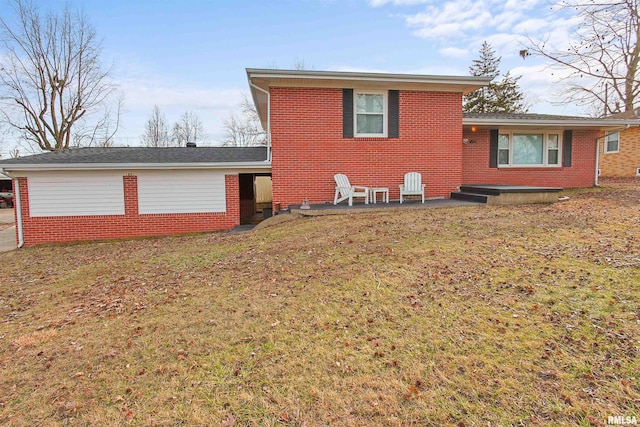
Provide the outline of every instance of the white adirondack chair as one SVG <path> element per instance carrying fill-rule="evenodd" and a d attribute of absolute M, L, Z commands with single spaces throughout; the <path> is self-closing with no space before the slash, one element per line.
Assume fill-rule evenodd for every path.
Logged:
<path fill-rule="evenodd" d="M 400 192 L 400 202 L 402 205 L 404 196 L 416 196 L 418 195 L 422 197 L 422 203 L 424 203 L 424 192 L 425 184 L 422 184 L 421 179 L 421 174 L 416 172 L 407 172 L 404 177 L 404 184 L 399 184 Z"/>
<path fill-rule="evenodd" d="M 334 198 L 334 205 L 340 202 L 348 199 L 349 206 L 353 206 L 353 197 L 364 197 L 366 205 L 369 201 L 369 188 L 364 186 L 352 186 L 349 181 L 346 175 L 342 174 L 337 174 L 333 176 L 336 183 L 336 190 Z"/>

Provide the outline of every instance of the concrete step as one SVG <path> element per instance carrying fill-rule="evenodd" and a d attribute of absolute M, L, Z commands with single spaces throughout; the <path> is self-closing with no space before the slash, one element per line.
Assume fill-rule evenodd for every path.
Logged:
<path fill-rule="evenodd" d="M 481 203 L 487 203 L 489 196 L 485 194 L 472 193 L 468 192 L 461 191 L 457 192 L 452 192 L 449 197 L 452 199 L 470 201 Z"/>

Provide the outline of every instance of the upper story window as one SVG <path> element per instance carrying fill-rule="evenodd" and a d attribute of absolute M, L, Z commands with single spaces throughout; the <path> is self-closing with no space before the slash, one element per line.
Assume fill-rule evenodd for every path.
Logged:
<path fill-rule="evenodd" d="M 607 153 L 615 153 L 619 152 L 619 133 L 613 133 L 615 134 L 610 134 L 606 136 L 605 141 L 605 145 L 604 152 Z"/>
<path fill-rule="evenodd" d="M 387 92 L 367 91 L 355 91 L 354 95 L 355 135 L 357 137 L 387 137 Z"/>
<path fill-rule="evenodd" d="M 561 166 L 561 137 L 559 132 L 539 133 L 509 132 L 501 132 L 498 136 L 498 166 L 505 167 L 526 167 L 549 166 Z"/>

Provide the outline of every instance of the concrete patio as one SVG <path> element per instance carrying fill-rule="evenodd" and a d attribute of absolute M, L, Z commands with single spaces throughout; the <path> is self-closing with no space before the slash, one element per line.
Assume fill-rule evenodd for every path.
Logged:
<path fill-rule="evenodd" d="M 449 199 L 431 199 L 421 203 L 419 200 L 415 201 L 411 200 L 405 201 L 401 204 L 397 200 L 393 200 L 388 203 L 381 202 L 365 204 L 363 202 L 353 203 L 353 206 L 349 206 L 347 202 L 342 202 L 336 205 L 330 202 L 321 204 L 311 204 L 309 209 L 301 209 L 299 205 L 290 205 L 288 212 L 305 216 L 315 216 L 345 214 L 350 214 L 381 211 L 392 209 L 423 209 L 443 207 L 470 206 L 478 206 L 483 204 L 479 202 Z"/>

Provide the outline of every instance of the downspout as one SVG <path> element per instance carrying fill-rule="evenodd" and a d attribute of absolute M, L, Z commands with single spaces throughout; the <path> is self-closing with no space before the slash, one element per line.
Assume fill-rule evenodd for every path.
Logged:
<path fill-rule="evenodd" d="M 599 154 L 600 148 L 599 150 L 600 145 L 599 138 L 597 138 L 596 141 L 596 150 L 595 171 L 594 187 L 599 187 Z"/>
<path fill-rule="evenodd" d="M 257 90 L 262 92 L 266 94 L 267 98 L 267 130 L 266 128 L 267 134 L 267 158 L 264 162 L 271 162 L 271 143 L 270 120 L 270 92 L 261 88 L 250 82 L 250 86 Z"/>
<path fill-rule="evenodd" d="M 607 133 L 597 138 L 596 139 L 596 152 L 595 169 L 595 173 L 594 186 L 599 188 L 599 158 L 600 148 L 599 150 L 600 145 L 599 140 L 607 137 L 610 135 L 629 129 L 632 125 L 626 125 L 626 127 L 614 130 Z"/>
<path fill-rule="evenodd" d="M 9 174 L 5 170 L 1 170 L 2 173 L 12 179 L 16 185 L 15 184 L 13 189 L 14 197 L 14 207 L 16 215 L 16 224 L 18 236 L 18 242 L 17 247 L 21 249 L 24 245 L 24 239 L 23 230 L 21 202 L 20 183 L 18 178 Z"/>

